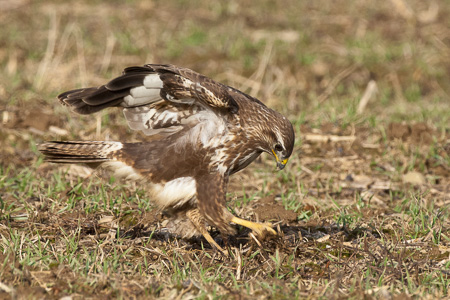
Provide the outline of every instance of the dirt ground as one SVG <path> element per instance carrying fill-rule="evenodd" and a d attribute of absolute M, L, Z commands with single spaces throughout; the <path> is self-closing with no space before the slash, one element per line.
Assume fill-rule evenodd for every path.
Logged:
<path fill-rule="evenodd" d="M 238 281 L 245 279 L 251 286 L 263 277 L 265 281 L 281 286 L 294 278 L 302 278 L 296 282 L 299 296 L 306 297 L 312 288 L 305 282 L 338 278 L 337 284 L 347 285 L 369 270 L 381 271 L 380 265 L 387 260 L 392 263 L 383 266 L 383 286 L 404 280 L 405 274 L 415 274 L 412 280 L 419 284 L 422 273 L 440 269 L 447 262 L 450 249 L 446 238 L 438 243 L 430 243 L 438 230 L 442 237 L 449 236 L 447 219 L 428 224 L 431 228 L 427 235 L 406 240 L 392 234 L 417 225 L 417 221 L 410 223 L 412 216 L 402 214 L 404 194 L 406 190 L 427 207 L 432 207 L 429 218 L 435 214 L 444 214 L 449 201 L 450 185 L 449 166 L 435 158 L 425 156 L 432 144 L 440 158 L 448 154 L 450 145 L 438 141 L 449 141 L 449 132 L 443 134 L 424 123 L 390 123 L 383 131 L 387 133 L 385 141 L 379 130 L 372 130 L 363 127 L 343 129 L 335 124 L 327 123 L 318 128 L 312 128 L 306 124 L 301 127 L 302 146 L 296 149 L 290 168 L 303 170 L 290 178 L 266 182 L 266 196 L 259 196 L 262 176 L 254 173 L 261 169 L 271 169 L 270 162 L 264 159 L 255 163 L 256 167 L 236 175 L 230 185 L 231 196 L 230 206 L 237 215 L 253 221 L 270 222 L 277 228 L 278 236 L 260 240 L 244 228 L 239 228 L 238 233 L 223 241 L 218 231 L 212 229 L 212 236 L 231 251 L 231 257 L 225 257 L 200 238 L 184 240 L 168 235 L 164 230 L 165 216 L 156 209 L 143 209 L 135 203 L 124 204 L 119 212 L 109 215 L 102 210 L 91 213 L 84 209 L 83 199 L 99 192 L 98 179 L 102 185 L 108 182 L 108 175 L 101 172 L 94 173 L 97 180 L 92 184 L 92 171 L 84 167 L 62 167 L 43 162 L 34 170 L 40 181 L 52 182 L 55 171 L 63 170 L 63 178 L 70 182 L 65 190 L 59 193 L 58 206 L 75 196 L 80 201 L 71 209 L 57 214 L 47 197 L 32 193 L 25 199 L 27 210 L 31 211 L 26 221 L 14 218 L 23 212 L 18 210 L 2 221 L 3 237 L 10 235 L 9 230 L 30 230 L 38 233 L 42 242 L 54 244 L 55 248 L 61 247 L 60 236 L 76 232 L 79 252 L 97 248 L 98 241 L 104 241 L 97 255 L 106 255 L 118 249 L 127 252 L 128 263 L 142 264 L 142 258 L 159 265 L 174 255 L 184 263 L 196 259 L 195 263 L 214 270 L 218 264 L 228 265 Z M 0 261 L 11 262 L 15 265 L 5 264 L 2 270 L 2 282 L 22 282 L 15 291 L 16 295 L 31 294 L 37 298 L 57 298 L 75 289 L 75 298 L 98 294 L 106 298 L 115 297 L 108 274 L 100 276 L 91 287 L 86 285 L 69 266 L 59 263 L 51 264 L 47 270 L 21 264 L 20 260 L 1 254 Z M 37 136 L 54 126 L 59 128 L 61 121 L 57 116 L 38 112 L 43 121 L 35 123 L 26 120 L 38 110 L 28 112 L 25 119 L 11 111 L 8 121 L 1 131 L 3 141 L 13 139 L 19 147 L 3 147 L 0 158 L 4 166 L 15 165 L 18 171 L 36 162 L 36 153 L 27 148 L 27 135 Z M 168 291 L 163 281 L 139 278 L 131 279 L 127 276 L 114 279 L 121 284 L 120 291 L 140 298 L 149 293 L 154 296 L 170 298 L 181 293 L 192 296 L 205 289 L 188 278 Z M 405 170 L 394 179 L 390 174 L 397 165 L 407 161 L 412 152 L 416 157 L 412 170 L 422 165 L 423 172 Z M 135 187 L 114 183 L 109 188 L 117 189 L 116 193 L 134 197 Z M 300 185 L 293 198 L 283 190 L 283 181 L 293 180 Z M 14 195 L 2 193 L 2 203 L 9 205 L 16 201 Z M 219 290 L 242 298 L 242 293 L 223 285 Z M 279 289 L 272 292 L 273 298 L 290 295 Z M 348 295 L 358 298 L 366 294 L 362 288 Z M 382 288 L 371 293 L 389 295 L 388 290 Z M 235 260 L 247 262 L 236 269 Z M 250 182 L 242 194 L 242 182 Z M 277 279 L 277 274 L 283 272 L 285 276 Z M 344 209 L 334 210 L 333 205 Z M 80 185 L 88 188 L 80 191 Z M 245 198 L 253 198 L 244 204 Z M 81 290 L 73 286 L 83 286 Z M 10 294 L 4 290 L 3 296 Z"/>
<path fill-rule="evenodd" d="M 446 1 L 429 2 L 395 0 L 378 3 L 351 1 L 300 3 L 293 1 L 262 1 L 258 6 L 247 1 L 212 2 L 186 1 L 71 2 L 45 1 L 1 2 L 0 23 L 0 156 L 0 299 L 324 299 L 429 299 L 449 297 L 450 280 L 450 96 L 450 51 L 450 7 Z M 102 84 L 128 66 L 156 62 L 186 66 L 257 97 L 292 120 L 296 134 L 296 146 L 286 169 L 276 173 L 274 160 L 266 154 L 230 179 L 227 198 L 231 213 L 251 221 L 270 222 L 279 234 L 262 238 L 236 225 L 236 236 L 222 237 L 216 228 L 209 228 L 214 239 L 230 253 L 226 256 L 212 248 L 203 238 L 183 239 L 168 234 L 166 215 L 155 207 L 142 185 L 117 181 L 106 172 L 79 166 L 56 165 L 44 162 L 35 145 L 46 140 L 106 140 L 139 141 L 145 137 L 127 128 L 119 109 L 88 116 L 75 115 L 57 102 L 55 95 L 69 89 Z"/>

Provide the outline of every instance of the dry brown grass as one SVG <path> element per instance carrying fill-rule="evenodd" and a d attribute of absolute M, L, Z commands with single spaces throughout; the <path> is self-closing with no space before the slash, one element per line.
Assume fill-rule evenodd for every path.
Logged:
<path fill-rule="evenodd" d="M 0 298 L 130 298 L 246 298 L 250 299 L 444 297 L 449 294 L 450 250 L 449 215 L 450 189 L 450 67 L 450 7 L 447 1 L 304 1 L 236 1 L 219 2 L 197 1 L 129 1 L 125 2 L 75 1 L 0 1 L 0 215 Z M 127 130 L 119 112 L 111 110 L 94 116 L 76 116 L 53 99 L 60 92 L 77 87 L 102 84 L 125 67 L 147 63 L 170 63 L 185 66 L 250 93 L 287 115 L 294 124 L 298 138 L 296 150 L 285 171 L 277 173 L 267 156 L 232 178 L 228 206 L 241 217 L 275 222 L 280 237 L 258 242 L 243 228 L 229 242 L 230 257 L 223 257 L 201 239 L 185 241 L 164 234 L 164 217 L 155 210 L 142 188 L 121 184 L 103 174 L 76 167 L 61 167 L 42 162 L 34 144 L 47 139 L 82 139 L 137 140 L 140 136 Z"/>

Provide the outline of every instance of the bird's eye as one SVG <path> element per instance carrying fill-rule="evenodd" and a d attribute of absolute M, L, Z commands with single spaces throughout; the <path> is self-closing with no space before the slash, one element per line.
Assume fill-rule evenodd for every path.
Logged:
<path fill-rule="evenodd" d="M 274 148 L 275 150 L 275 151 L 279 152 L 283 151 L 283 146 L 282 148 L 281 144 L 276 144 Z"/>

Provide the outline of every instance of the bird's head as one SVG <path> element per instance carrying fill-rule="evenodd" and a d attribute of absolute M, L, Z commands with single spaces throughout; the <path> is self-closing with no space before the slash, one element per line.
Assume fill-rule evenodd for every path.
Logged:
<path fill-rule="evenodd" d="M 295 136 L 293 127 L 290 121 L 285 117 L 280 114 L 275 113 L 275 118 L 270 122 L 271 126 L 266 128 L 265 129 L 263 134 L 264 140 L 263 151 L 271 154 L 275 157 L 277 165 L 277 169 L 280 170 L 284 168 L 288 161 L 293 151 L 294 144 L 295 140 Z"/>

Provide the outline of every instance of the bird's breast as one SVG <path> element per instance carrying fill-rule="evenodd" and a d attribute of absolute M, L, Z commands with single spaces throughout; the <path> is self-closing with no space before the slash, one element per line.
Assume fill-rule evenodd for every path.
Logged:
<path fill-rule="evenodd" d="M 223 144 L 216 148 L 214 154 L 211 159 L 211 171 L 217 171 L 222 174 L 231 174 L 243 169 L 247 166 L 259 156 L 261 152 L 253 147 L 251 143 L 248 143 L 247 139 L 237 135 L 233 137 L 228 139 L 228 142 Z"/>

